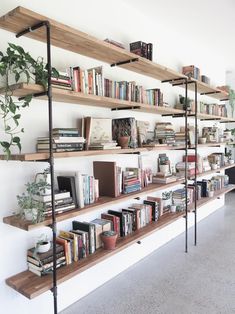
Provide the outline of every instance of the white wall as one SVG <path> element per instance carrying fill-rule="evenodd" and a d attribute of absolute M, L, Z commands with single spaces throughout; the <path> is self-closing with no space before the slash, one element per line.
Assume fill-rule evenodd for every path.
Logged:
<path fill-rule="evenodd" d="M 115 4 L 106 0 L 97 1 L 93 0 L 85 1 L 56 1 L 2 0 L 0 10 L 0 16 L 19 5 L 24 6 L 37 12 L 103 39 L 108 37 L 124 43 L 128 49 L 128 42 L 139 40 L 154 43 L 154 60 L 162 64 L 180 71 L 180 66 L 188 64 L 194 64 L 200 66 L 203 73 L 210 76 L 212 81 L 216 85 L 224 85 L 226 65 L 223 61 L 223 54 L 218 50 L 214 48 L 214 42 L 209 42 L 207 37 L 203 36 L 205 27 L 199 27 L 199 23 L 191 23 L 189 19 L 192 15 L 191 2 L 175 1 L 170 4 L 164 1 L 149 1 L 150 7 L 149 12 L 137 1 L 119 1 Z M 4 284 L 6 278 L 26 269 L 26 250 L 33 245 L 35 237 L 43 232 L 50 234 L 49 227 L 30 232 L 26 232 L 0 223 L 0 238 L 2 250 L 0 262 L 0 303 L 7 313 L 15 313 L 16 307 L 18 313 L 52 313 L 52 297 L 49 291 L 31 302 Z M 38 172 L 46 167 L 47 163 L 39 163 L 5 162 L 1 161 L 0 165 L 1 169 L 1 183 L 0 187 L 1 203 L 1 218 L 11 214 L 13 210 L 17 208 L 16 195 L 23 191 L 25 183 L 32 178 Z M 152 127 L 155 122 L 162 120 L 160 116 L 151 116 L 145 113 L 121 112 L 111 112 L 107 109 L 58 103 L 54 102 L 54 127 L 72 127 L 76 126 L 78 118 L 87 115 L 102 117 L 110 117 L 133 116 L 140 120 L 150 120 Z M 47 103 L 39 100 L 33 100 L 30 108 L 25 110 L 22 119 L 22 125 L 25 129 L 25 133 L 22 137 L 23 152 L 29 152 L 34 151 L 37 136 L 46 136 L 47 122 Z M 118 80 L 134 80 L 138 83 L 148 88 L 161 86 L 164 92 L 164 100 L 169 102 L 173 106 L 179 94 L 184 91 L 179 88 L 173 88 L 168 85 L 162 85 L 154 80 L 122 69 L 114 68 L 104 65 L 106 77 Z M 122 166 L 127 165 L 138 165 L 136 156 L 123 155 L 118 156 L 105 156 L 56 160 L 55 166 L 56 170 L 69 169 L 76 169 L 86 172 L 91 172 L 92 160 L 115 160 Z M 62 70 L 70 66 L 80 65 L 84 68 L 102 64 L 100 62 L 53 47 L 52 52 L 53 65 Z M 81 282 L 87 282 L 91 273 L 95 282 L 95 276 L 91 271 L 67 282 L 59 288 L 59 300 L 61 309 L 74 301 L 81 293 L 77 292 L 81 287 Z M 39 42 L 25 38 L 16 39 L 14 34 L 0 30 L 1 42 L 1 50 L 5 50 L 8 42 L 20 44 L 34 56 L 45 56 L 46 46 Z M 215 23 L 213 14 L 207 7 L 207 20 L 206 25 L 210 25 L 212 34 Z M 144 156 L 146 162 L 156 165 L 157 153 L 149 153 Z M 180 161 L 182 152 L 167 152 L 172 161 Z M 109 208 L 105 208 L 97 213 L 81 216 L 80 220 L 88 220 L 96 217 L 99 213 Z M 58 229 L 69 229 L 72 221 L 66 221 L 58 224 Z M 134 261 L 141 257 L 133 247 L 129 249 L 129 255 L 134 254 Z M 193 16 L 200 15 L 204 8 L 198 6 L 193 9 Z M 182 119 L 170 119 L 177 128 L 184 123 Z M 200 154 L 205 155 L 215 150 L 210 148 Z M 128 204 L 122 203 L 113 207 L 118 209 Z M 219 21 L 222 26 L 228 22 L 225 18 Z M 211 124 L 211 122 L 200 122 L 201 126 Z M 92 288 L 88 285 L 83 288 L 87 292 Z M 115 257 L 113 263 L 121 260 Z M 126 261 L 126 265 L 131 264 L 133 261 Z M 209 102 L 214 102 L 209 98 L 205 98 Z M 183 2 L 184 8 L 179 10 Z M 106 279 L 111 278 L 108 273 Z M 167 231 L 164 238 L 167 239 Z"/>

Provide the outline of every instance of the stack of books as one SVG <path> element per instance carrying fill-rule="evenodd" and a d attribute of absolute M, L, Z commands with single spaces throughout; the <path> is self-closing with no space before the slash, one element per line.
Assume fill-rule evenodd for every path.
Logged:
<path fill-rule="evenodd" d="M 168 144 L 166 145 L 174 144 L 175 142 L 175 132 L 171 123 L 169 122 L 160 122 L 155 124 L 155 137 L 157 141 L 161 144 Z"/>
<path fill-rule="evenodd" d="M 141 190 L 141 170 L 138 168 L 126 168 L 124 172 L 123 170 L 123 193 L 126 194 L 140 190 Z"/>
<path fill-rule="evenodd" d="M 62 192 L 56 191 L 54 196 L 55 200 L 55 212 L 56 214 L 60 214 L 73 209 L 77 206 L 76 205 L 72 197 L 71 196 L 70 192 Z M 42 203 L 43 203 L 44 209 L 44 217 L 46 218 L 51 216 L 52 214 L 52 204 L 51 195 L 36 195 L 35 194 L 34 199 Z"/>
<path fill-rule="evenodd" d="M 154 177 L 153 175 L 153 179 L 152 182 L 156 184 L 167 184 L 177 181 L 177 178 L 171 174 L 170 173 L 166 174 L 167 173 L 158 172 Z"/>
<path fill-rule="evenodd" d="M 195 175 L 196 171 L 198 173 L 197 169 L 195 167 L 195 162 L 187 162 L 187 176 L 189 177 Z M 179 175 L 185 175 L 186 162 L 184 161 L 182 162 L 180 162 L 176 164 L 176 170 L 178 171 Z"/>
<path fill-rule="evenodd" d="M 53 251 L 52 246 L 51 244 L 51 249 L 48 251 L 44 253 L 37 253 L 36 248 L 32 248 L 27 251 L 27 262 L 29 271 L 30 271 L 39 276 L 42 276 L 52 272 L 53 270 Z M 56 264 L 57 268 L 66 265 L 66 260 L 64 248 L 61 244 L 56 244 L 56 258 L 57 262 Z"/>
<path fill-rule="evenodd" d="M 175 132 L 175 145 L 185 145 L 185 132 Z"/>
<path fill-rule="evenodd" d="M 60 72 L 59 70 L 59 77 L 52 76 L 51 79 L 52 88 L 53 87 L 67 90 L 71 90 L 72 88 L 72 82 L 70 76 L 65 72 Z"/>
<path fill-rule="evenodd" d="M 121 149 L 121 146 L 117 146 L 117 141 L 113 140 L 111 141 L 106 141 L 108 142 L 103 141 L 99 142 L 91 143 L 90 144 L 88 148 L 90 149 L 88 150 L 108 150 L 117 149 Z"/>
<path fill-rule="evenodd" d="M 84 137 L 80 136 L 80 133 L 78 129 L 74 128 L 57 128 L 53 129 L 53 150 L 54 152 L 75 151 L 80 151 L 84 149 L 84 145 L 85 141 Z M 49 137 L 40 137 L 37 139 L 37 143 L 36 148 L 38 152 L 48 152 L 49 150 Z"/>
<path fill-rule="evenodd" d="M 177 210 L 179 211 L 183 211 L 185 208 L 186 196 L 186 192 L 185 188 L 181 188 L 183 189 L 178 189 L 174 191 L 173 190 L 172 197 L 173 204 L 177 206 Z"/>
<path fill-rule="evenodd" d="M 130 43 L 130 52 L 134 53 L 144 58 L 146 58 L 152 61 L 152 57 L 153 51 L 152 53 L 153 45 L 152 43 L 146 43 L 142 41 L 138 41 L 136 42 Z"/>

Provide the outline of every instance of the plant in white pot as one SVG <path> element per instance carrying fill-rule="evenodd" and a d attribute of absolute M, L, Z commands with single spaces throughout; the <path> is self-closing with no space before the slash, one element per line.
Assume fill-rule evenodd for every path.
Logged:
<path fill-rule="evenodd" d="M 43 234 L 41 234 L 37 241 L 35 245 L 35 253 L 34 251 L 35 255 L 37 253 L 44 253 L 50 250 L 51 246 L 51 243 L 48 238 L 47 235 Z"/>
<path fill-rule="evenodd" d="M 42 221 L 44 217 L 44 203 L 35 199 L 35 196 L 41 195 L 41 193 L 50 187 L 46 181 L 42 180 L 38 181 L 40 182 L 29 182 L 25 184 L 26 188 L 26 192 L 21 195 L 17 195 L 18 204 L 21 210 L 20 214 L 24 219 L 34 222 L 32 223 L 37 223 Z"/>

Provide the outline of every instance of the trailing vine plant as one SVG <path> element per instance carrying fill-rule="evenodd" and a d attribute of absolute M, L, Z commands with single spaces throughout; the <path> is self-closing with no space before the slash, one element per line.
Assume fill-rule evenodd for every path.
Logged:
<path fill-rule="evenodd" d="M 0 50 L 0 76 L 2 76 L 4 82 L 3 86 L 0 90 L 1 93 L 0 98 L 0 113 L 3 123 L 3 129 L 6 139 L 0 139 L 0 144 L 8 160 L 11 154 L 11 149 L 16 145 L 21 153 L 21 144 L 20 133 L 24 133 L 24 128 L 20 128 L 21 109 L 28 107 L 32 99 L 32 95 L 27 95 L 22 101 L 16 100 L 13 96 L 13 91 L 10 80 L 13 77 L 16 84 L 23 77 L 27 84 L 29 83 L 30 79 L 36 80 L 37 83 L 42 85 L 46 90 L 48 77 L 47 70 L 47 66 L 43 61 L 43 57 L 34 58 L 20 46 L 10 43 L 5 53 Z M 51 73 L 58 78 L 58 72 L 54 67 Z"/>

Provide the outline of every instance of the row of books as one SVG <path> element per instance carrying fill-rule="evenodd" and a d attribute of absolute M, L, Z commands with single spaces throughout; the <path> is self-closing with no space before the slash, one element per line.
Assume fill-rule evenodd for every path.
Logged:
<path fill-rule="evenodd" d="M 60 76 L 56 77 L 53 75 L 52 74 L 51 81 L 51 86 L 57 88 L 69 90 L 73 89 L 72 88 L 72 82 L 70 76 L 66 73 L 68 72 L 63 72 L 59 71 L 59 75 Z"/>
<path fill-rule="evenodd" d="M 136 85 L 136 83 L 132 81 L 130 82 L 125 81 L 121 81 L 119 82 L 108 79 L 104 79 L 104 96 L 118 99 L 141 103 L 157 106 L 163 106 L 163 95 L 160 90 L 159 88 L 151 89 L 144 89 L 142 86 Z"/>
<path fill-rule="evenodd" d="M 202 113 L 224 117 L 227 117 L 227 108 L 225 104 L 220 105 L 218 104 L 206 104 L 202 102 L 200 102 L 199 110 L 201 110 L 198 112 Z"/>
<path fill-rule="evenodd" d="M 166 145 L 174 144 L 175 142 L 175 132 L 171 123 L 169 122 L 160 122 L 155 124 L 155 139 L 161 144 L 168 144 Z"/>

